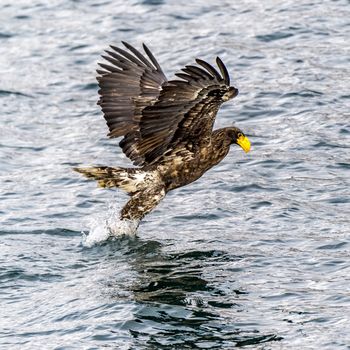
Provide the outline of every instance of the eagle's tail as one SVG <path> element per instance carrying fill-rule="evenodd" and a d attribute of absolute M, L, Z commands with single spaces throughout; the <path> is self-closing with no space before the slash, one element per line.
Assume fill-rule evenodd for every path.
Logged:
<path fill-rule="evenodd" d="M 115 187 L 121 188 L 132 196 L 123 208 L 121 212 L 120 218 L 130 220 L 140 220 L 147 214 L 154 209 L 166 194 L 164 184 L 154 170 L 149 172 L 135 168 L 91 167 L 89 168 L 76 168 L 72 169 L 88 177 L 86 178 L 97 180 L 100 187 L 108 188 Z"/>
<path fill-rule="evenodd" d="M 147 173 L 139 169 L 132 169 L 116 167 L 108 167 L 105 166 L 101 167 L 77 168 L 72 169 L 82 174 L 87 178 L 97 180 L 100 187 L 107 188 L 117 187 L 122 189 L 129 194 L 132 194 L 142 189 L 144 185 L 144 179 Z"/>

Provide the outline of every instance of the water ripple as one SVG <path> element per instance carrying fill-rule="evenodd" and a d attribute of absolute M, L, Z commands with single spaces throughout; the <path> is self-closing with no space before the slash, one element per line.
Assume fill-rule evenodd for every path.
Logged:
<path fill-rule="evenodd" d="M 155 0 L 115 1 L 103 0 L 39 2 L 20 1 L 0 3 L 1 30 L 0 35 L 0 98 L 2 105 L 0 123 L 0 221 L 1 306 L 0 333 L 2 347 L 8 349 L 73 349 L 92 348 L 135 349 L 231 349 L 239 347 L 253 349 L 346 349 L 350 342 L 349 321 L 350 188 L 349 63 L 346 44 L 350 35 L 348 1 L 231 2 L 227 1 L 195 2 Z M 252 140 L 252 152 L 246 155 L 234 146 L 226 159 L 193 184 L 169 193 L 159 207 L 141 223 L 137 236 L 111 236 L 109 228 L 118 226 L 117 213 L 128 197 L 120 191 L 97 189 L 96 184 L 82 179 L 71 170 L 73 166 L 94 164 L 131 166 L 118 148 L 118 140 L 108 140 L 106 126 L 96 102 L 98 89 L 95 76 L 99 55 L 111 44 L 118 44 L 122 39 L 138 47 L 143 41 L 151 48 L 169 78 L 182 67 L 198 57 L 213 63 L 218 55 L 224 60 L 240 95 L 221 109 L 216 127 L 238 124 Z M 84 234 L 91 238 L 87 247 Z"/>

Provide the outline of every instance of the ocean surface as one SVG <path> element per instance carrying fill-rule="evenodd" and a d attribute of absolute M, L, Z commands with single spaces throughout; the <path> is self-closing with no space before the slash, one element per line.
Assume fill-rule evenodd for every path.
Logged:
<path fill-rule="evenodd" d="M 310 0 L 179 1 L 163 0 L 12 1 L 1 0 L 0 8 L 0 349 L 7 349 L 253 349 L 350 349 L 350 1 Z M 213 63 L 218 54 L 228 67 L 233 83 L 240 91 L 238 97 L 223 106 L 218 116 L 216 127 L 238 125 L 252 141 L 252 151 L 247 155 L 234 146 L 225 160 L 193 184 L 174 191 L 141 223 L 136 236 L 123 236 L 106 240 L 106 225 L 117 222 L 118 212 L 128 198 L 121 191 L 100 189 L 71 170 L 73 166 L 97 164 L 127 166 L 131 164 L 118 147 L 118 140 L 106 138 L 107 128 L 97 105 L 96 69 L 100 56 L 109 44 L 119 45 L 122 39 L 139 48 L 143 41 L 150 47 L 170 79 L 182 67 L 198 57 Z"/>

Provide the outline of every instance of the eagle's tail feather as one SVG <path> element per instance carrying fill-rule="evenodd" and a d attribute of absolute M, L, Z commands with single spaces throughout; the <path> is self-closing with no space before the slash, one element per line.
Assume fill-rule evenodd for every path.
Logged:
<path fill-rule="evenodd" d="M 97 180 L 100 187 L 117 187 L 122 189 L 132 196 L 130 199 L 122 209 L 120 217 L 121 219 L 134 220 L 138 221 L 155 208 L 165 195 L 166 191 L 163 183 L 155 172 L 148 172 L 138 168 L 88 167 L 90 168 L 75 168 L 73 169 L 87 177 L 87 178 Z"/>
<path fill-rule="evenodd" d="M 103 188 L 110 188 L 114 187 L 121 188 L 129 194 L 137 192 L 140 185 L 140 180 L 139 176 L 141 171 L 137 169 L 131 169 L 116 167 L 117 168 L 104 166 L 102 167 L 76 168 L 72 169 L 82 174 L 89 179 L 93 179 L 98 181 L 98 185 Z M 139 174 L 136 173 L 138 170 Z"/>

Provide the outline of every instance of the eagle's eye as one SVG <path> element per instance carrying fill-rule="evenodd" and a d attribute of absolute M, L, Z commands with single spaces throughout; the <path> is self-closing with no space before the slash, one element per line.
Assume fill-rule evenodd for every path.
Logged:
<path fill-rule="evenodd" d="M 242 137 L 243 137 L 243 135 L 240 131 L 237 135 L 237 137 L 238 139 Z"/>

